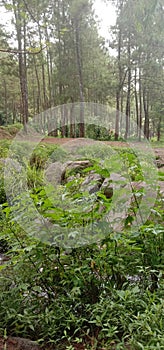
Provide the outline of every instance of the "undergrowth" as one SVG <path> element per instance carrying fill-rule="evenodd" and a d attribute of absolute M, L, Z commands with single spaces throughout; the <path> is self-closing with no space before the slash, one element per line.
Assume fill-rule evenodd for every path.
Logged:
<path fill-rule="evenodd" d="M 131 213 L 127 214 L 126 222 L 123 229 L 115 231 L 104 226 L 106 234 L 98 240 L 92 243 L 74 247 L 55 243 L 51 244 L 38 240 L 34 233 L 30 236 L 17 224 L 17 220 L 12 209 L 6 201 L 5 193 L 2 182 L 0 191 L 1 195 L 0 225 L 1 235 L 1 252 L 5 252 L 8 259 L 0 265 L 0 336 L 7 335 L 26 337 L 36 340 L 41 344 L 50 344 L 56 349 L 74 349 L 75 343 L 83 344 L 85 349 L 164 349 L 164 304 L 163 300 L 164 286 L 164 201 L 159 193 L 148 220 L 135 230 L 131 230 Z M 78 193 L 80 184 L 75 177 L 70 185 L 63 184 L 54 194 L 52 203 L 52 188 L 46 187 L 44 180 L 44 169 L 48 158 L 62 162 L 67 158 L 66 152 L 58 147 L 41 145 L 33 152 L 27 164 L 26 153 L 29 145 L 25 145 L 22 152 L 22 167 L 26 166 L 28 190 L 33 202 L 45 221 L 49 218 L 50 222 L 60 227 L 60 233 L 65 232 L 68 222 L 70 231 L 73 226 L 74 235 L 72 239 L 76 239 L 75 232 L 79 226 L 85 225 L 83 214 L 79 211 L 77 200 L 92 198 L 86 193 Z M 105 149 L 98 149 L 95 156 L 95 149 L 80 149 L 78 156 L 92 161 L 92 169 L 88 169 L 81 173 L 82 179 L 92 170 L 105 177 L 110 174 L 110 163 L 112 159 L 116 170 L 120 167 L 113 151 L 110 162 L 107 162 Z M 127 165 L 130 182 L 143 181 L 143 173 L 137 157 L 132 151 L 120 150 L 123 167 Z M 101 219 L 101 214 L 97 216 L 97 206 L 93 207 L 93 211 L 86 210 L 84 215 L 88 221 L 93 218 Z M 112 200 L 107 201 L 100 191 L 96 204 L 99 200 L 109 212 Z M 65 195 L 66 201 L 66 207 L 61 209 L 59 195 Z M 4 158 L 11 143 L 7 142 L 3 148 L 1 144 Z M 1 177 L 4 167 L 2 162 L 1 167 Z M 29 217 L 29 226 L 33 225 Z M 22 149 L 18 143 L 17 150 Z M 162 171 L 159 179 L 163 179 Z M 143 195 L 142 191 L 136 198 Z M 106 156 L 104 162 L 102 154 Z M 47 225 L 47 234 L 50 229 Z M 24 208 L 28 203 L 24 202 Z"/>

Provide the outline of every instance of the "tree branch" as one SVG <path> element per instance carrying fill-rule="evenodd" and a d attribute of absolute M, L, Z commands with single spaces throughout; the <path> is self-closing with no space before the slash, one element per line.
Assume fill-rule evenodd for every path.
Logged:
<path fill-rule="evenodd" d="M 29 54 L 33 55 L 41 53 L 47 46 L 43 46 L 45 47 L 39 49 L 38 51 L 34 52 L 30 51 L 26 51 L 13 49 L 1 49 L 0 47 L 0 52 L 2 52 L 14 54 L 21 54 L 19 53 L 25 54 Z"/>

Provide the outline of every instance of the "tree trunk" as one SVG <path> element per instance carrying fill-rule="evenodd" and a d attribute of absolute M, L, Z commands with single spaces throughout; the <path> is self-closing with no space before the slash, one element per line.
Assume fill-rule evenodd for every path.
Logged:
<path fill-rule="evenodd" d="M 118 46 L 118 53 L 117 57 L 118 61 L 118 75 L 119 73 L 118 80 L 118 84 L 116 94 L 116 111 L 115 128 L 115 141 L 117 141 L 119 137 L 119 132 L 120 132 L 119 128 L 120 114 L 120 95 L 122 83 L 122 77 L 121 60 L 121 40 L 122 34 L 120 29 L 119 29 Z"/>
<path fill-rule="evenodd" d="M 138 98 L 137 83 L 137 69 L 135 66 L 135 103 L 136 113 L 136 117 L 137 129 L 136 132 L 138 138 L 139 135 L 139 111 Z"/>
<path fill-rule="evenodd" d="M 61 105 L 60 110 L 61 108 L 61 135 L 64 139 L 66 133 L 66 129 L 65 114 L 65 105 Z"/>
<path fill-rule="evenodd" d="M 117 91 L 116 96 L 116 113 L 115 128 L 115 141 L 117 141 L 119 137 L 119 128 L 120 112 L 120 95 L 119 91 Z"/>
<path fill-rule="evenodd" d="M 142 125 L 142 81 L 141 72 L 141 68 L 139 68 L 139 140 L 141 143 L 141 139 Z"/>
<path fill-rule="evenodd" d="M 47 63 L 47 67 L 48 83 L 48 88 L 49 98 L 48 107 L 50 108 L 52 105 L 52 86 L 51 82 L 50 67 L 50 47 L 48 50 L 48 47 L 46 51 Z M 45 32 L 46 42 L 49 43 L 50 43 L 49 35 L 48 33 L 47 26 L 45 26 Z M 46 16 L 44 12 L 44 16 L 45 22 L 46 24 Z"/>
<path fill-rule="evenodd" d="M 36 80 L 37 84 L 37 92 L 35 93 L 36 99 L 36 113 L 40 114 L 41 104 L 41 92 L 40 83 L 38 71 L 37 66 L 37 59 L 35 55 L 33 55 L 32 58 L 33 65 L 35 73 Z M 29 36 L 29 41 L 31 48 L 32 46 L 31 39 Z"/>
<path fill-rule="evenodd" d="M 42 77 L 42 81 L 43 97 L 43 104 L 42 102 L 43 109 L 44 111 L 47 107 L 46 90 L 46 82 L 45 75 L 44 58 L 42 51 L 40 54 L 41 59 L 41 63 Z M 37 24 L 38 24 L 39 39 L 39 43 L 41 48 L 42 48 L 42 35 L 39 20 Z"/>
<path fill-rule="evenodd" d="M 13 4 L 15 19 L 15 23 L 17 35 L 18 47 L 19 55 L 18 53 L 19 67 L 19 74 L 21 93 L 22 107 L 22 111 L 23 121 L 24 131 L 27 132 L 28 112 L 28 95 L 27 78 L 26 57 L 26 53 L 22 51 L 26 49 L 26 45 L 25 38 L 24 36 L 24 47 L 22 44 L 22 35 L 25 35 L 25 21 L 23 24 L 24 33 L 22 33 L 22 24 L 23 20 L 22 20 L 20 8 L 19 3 L 18 4 L 13 0 Z"/>
<path fill-rule="evenodd" d="M 148 92 L 147 92 L 145 87 L 144 86 L 143 93 L 143 101 L 144 113 L 145 117 L 144 124 L 144 133 L 145 137 L 149 140 L 149 107 L 148 96 Z"/>
<path fill-rule="evenodd" d="M 79 25 L 78 20 L 75 20 L 75 40 L 76 52 L 77 66 L 78 72 L 79 86 L 80 104 L 80 114 L 79 133 L 79 137 L 84 137 L 85 135 L 84 116 L 84 96 L 83 87 L 82 70 L 81 59 L 80 46 L 79 27 Z"/>
<path fill-rule="evenodd" d="M 4 105 L 5 109 L 5 123 L 7 126 L 8 122 L 8 106 L 7 102 L 8 98 L 7 93 L 7 89 L 6 80 L 4 80 L 4 96 L 5 102 L 4 100 L 5 107 Z"/>
<path fill-rule="evenodd" d="M 157 127 L 157 141 L 160 141 L 161 135 L 161 130 L 162 116 L 160 116 L 159 119 Z"/>
<path fill-rule="evenodd" d="M 130 130 L 130 102 L 131 86 L 131 55 L 131 47 L 130 38 L 130 34 L 129 32 L 128 45 L 128 76 L 127 92 L 126 109 L 126 122 L 125 139 L 127 140 Z"/>
<path fill-rule="evenodd" d="M 62 21 L 61 20 L 61 16 L 60 1 L 58 0 L 57 3 L 57 29 L 58 45 L 59 64 L 58 69 L 58 78 L 59 90 L 59 94 L 60 104 L 62 101 L 62 96 L 63 88 L 61 80 L 62 72 L 62 51 L 61 34 L 61 25 Z"/>

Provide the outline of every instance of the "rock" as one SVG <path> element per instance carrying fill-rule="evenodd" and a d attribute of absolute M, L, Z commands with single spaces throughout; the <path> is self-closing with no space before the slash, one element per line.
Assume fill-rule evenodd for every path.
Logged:
<path fill-rule="evenodd" d="M 100 189 L 101 189 L 101 190 L 108 199 L 110 199 L 113 195 L 113 185 L 110 178 L 106 178 L 103 182 L 103 183 Z"/>
<path fill-rule="evenodd" d="M 114 181 L 115 183 L 115 181 L 118 182 L 126 182 L 127 181 L 126 178 L 117 173 L 111 173 L 110 176 L 110 180 Z"/>
<path fill-rule="evenodd" d="M 134 189 L 136 191 L 144 188 L 148 186 L 147 185 L 144 181 L 140 181 L 136 182 L 132 181 L 134 182 L 131 182 L 131 186 L 133 190 Z"/>
<path fill-rule="evenodd" d="M 126 184 L 126 179 L 119 174 L 115 173 L 111 173 L 110 177 L 105 179 L 101 187 L 101 189 L 107 198 L 109 199 L 113 196 L 113 192 L 115 189 L 119 189 L 120 187 L 124 187 Z M 125 183 L 120 183 L 123 182 Z"/>
<path fill-rule="evenodd" d="M 46 180 L 52 184 L 53 186 L 60 185 L 62 181 L 64 176 L 65 168 L 63 164 L 59 162 L 54 162 L 56 163 L 51 163 L 45 171 L 44 173 L 45 175 Z"/>
<path fill-rule="evenodd" d="M 98 192 L 100 188 L 103 181 L 102 177 L 99 174 L 95 173 L 90 173 L 85 179 L 82 184 L 81 186 L 82 190 L 87 191 L 88 191 L 90 195 L 91 194 Z"/>
<path fill-rule="evenodd" d="M 35 343 L 35 342 L 28 339 L 16 337 L 7 337 L 7 339 L 0 338 L 0 349 L 15 350 L 41 350 L 41 347 Z"/>
<path fill-rule="evenodd" d="M 164 181 L 160 181 L 158 182 L 159 186 L 159 192 L 161 196 L 164 196 Z"/>
<path fill-rule="evenodd" d="M 160 168 L 164 167 L 164 149 L 155 149 L 156 160 L 156 164 L 158 168 Z"/>
<path fill-rule="evenodd" d="M 87 168 L 92 166 L 92 163 L 88 160 L 78 160 L 74 161 L 68 161 L 68 162 L 64 164 L 65 170 L 65 172 L 73 172 L 77 173 Z"/>
<path fill-rule="evenodd" d="M 66 183 L 76 180 L 80 178 L 80 174 L 78 172 L 76 175 L 72 175 L 65 179 L 65 181 Z"/>
<path fill-rule="evenodd" d="M 10 157 L 6 158 L 8 157 L 4 158 L 0 158 L 0 165 L 1 165 L 7 169 L 14 171 L 17 171 L 15 172 L 20 173 L 22 169 L 22 166 L 21 165 L 17 160 L 9 158 Z"/>

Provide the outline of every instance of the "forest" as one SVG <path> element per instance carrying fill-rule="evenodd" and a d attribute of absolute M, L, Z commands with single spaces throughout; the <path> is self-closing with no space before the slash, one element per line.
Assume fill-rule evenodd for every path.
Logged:
<path fill-rule="evenodd" d="M 100 24 L 95 9 L 95 0 L 0 0 L 1 17 L 8 18 L 8 24 L 0 23 L 0 350 L 164 350 L 164 128 L 164 0 L 103 0 L 99 2 L 113 5 L 116 15 L 115 25 L 109 25 L 108 34 L 104 37 L 100 35 Z"/>
<path fill-rule="evenodd" d="M 100 104 L 107 104 L 116 110 L 116 119 L 114 128 L 115 140 L 119 138 L 120 118 L 119 113 L 126 114 L 126 123 L 123 137 L 128 138 L 131 120 L 135 120 L 138 127 L 137 133 L 140 140 L 140 129 L 144 128 L 144 133 L 147 138 L 156 137 L 160 140 L 163 126 L 163 84 L 164 80 L 163 71 L 164 38 L 163 19 L 163 1 L 155 0 L 147 1 L 112 1 L 116 7 L 117 18 L 115 26 L 111 27 L 109 39 L 105 39 L 99 36 L 98 27 L 93 10 L 93 2 L 88 0 L 46 1 L 28 3 L 26 0 L 20 1 L 4 1 L 0 2 L 12 15 L 12 34 L 7 31 L 8 27 L 0 26 L 0 57 L 1 63 L 0 72 L 1 76 L 0 89 L 0 124 L 5 125 L 18 122 L 26 124 L 30 118 L 52 107 L 65 104 L 79 102 L 92 102 Z M 79 133 L 81 137 L 85 137 L 84 122 L 82 115 L 81 126 Z M 73 127 L 69 133 L 70 137 L 76 137 L 76 131 Z M 62 129 L 62 136 L 65 136 L 66 131 Z"/>

